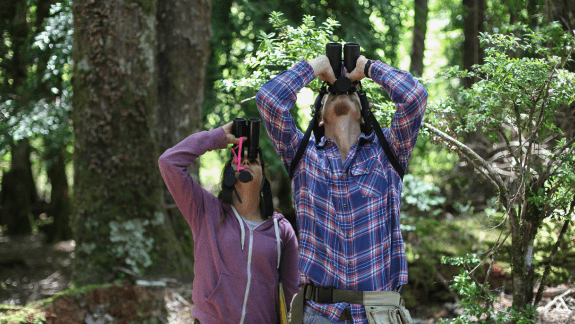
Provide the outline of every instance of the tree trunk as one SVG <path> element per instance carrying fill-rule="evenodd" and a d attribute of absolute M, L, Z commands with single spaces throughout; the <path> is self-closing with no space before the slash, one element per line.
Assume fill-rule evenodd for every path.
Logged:
<path fill-rule="evenodd" d="M 412 41 L 410 71 L 414 76 L 421 77 L 423 74 L 424 65 L 423 61 L 424 57 L 425 43 L 428 15 L 428 0 L 414 0 L 414 25 L 412 39 Z"/>
<path fill-rule="evenodd" d="M 73 114 L 75 145 L 74 152 L 75 176 L 74 184 L 76 243 L 75 274 L 73 280 L 79 285 L 106 282 L 115 278 L 122 268 L 148 275 L 180 275 L 186 270 L 177 257 L 181 252 L 173 233 L 165 220 L 157 160 L 158 154 L 156 120 L 157 90 L 155 63 L 156 45 L 156 5 L 154 1 L 123 2 L 108 0 L 97 1 L 83 0 L 73 2 L 74 26 L 74 79 Z"/>
<path fill-rule="evenodd" d="M 0 204 L 2 208 L 0 211 L 0 224 L 7 225 L 7 235 L 21 235 L 28 234 L 32 232 L 31 222 L 33 218 L 32 213 L 32 206 L 37 202 L 38 198 L 35 183 L 32 175 L 32 171 L 30 159 L 31 148 L 27 139 L 23 139 L 16 144 L 12 149 L 11 170 L 2 177 L 2 191 L 0 194 L 1 199 Z"/>
<path fill-rule="evenodd" d="M 30 221 L 32 204 L 38 199 L 35 184 L 32 174 L 30 158 L 31 148 L 27 138 L 13 144 L 11 148 L 12 159 L 11 168 L 2 178 L 2 192 L 0 196 L 0 204 L 2 208 L 0 212 L 0 225 L 7 225 L 7 235 L 21 235 L 31 233 L 32 229 Z M 6 20 L 6 25 L 3 31 L 8 35 L 11 43 L 10 49 L 13 53 L 9 56 L 2 56 L 6 61 L 2 62 L 5 73 L 3 77 L 5 86 L 9 96 L 13 98 L 19 107 L 26 107 L 27 101 L 26 83 L 28 78 L 27 54 L 29 50 L 29 35 L 30 31 L 27 20 L 29 9 L 26 1 L 22 0 L 8 2 L 2 9 L 1 19 Z"/>
<path fill-rule="evenodd" d="M 575 4 L 573 1 L 565 0 L 554 0 L 546 2 L 550 7 L 548 9 L 553 16 L 546 22 L 548 23 L 552 21 L 559 21 L 565 31 L 572 31 L 575 27 Z"/>
<path fill-rule="evenodd" d="M 461 0 L 466 14 L 464 18 L 464 32 L 463 55 L 463 69 L 470 70 L 474 64 L 483 64 L 483 51 L 480 47 L 479 38 L 478 40 L 479 33 L 485 31 L 484 20 L 486 5 L 485 0 Z M 465 88 L 470 88 L 472 84 L 478 81 L 477 76 L 472 78 L 463 78 L 462 83 Z"/>
<path fill-rule="evenodd" d="M 51 185 L 51 192 L 48 215 L 53 217 L 53 223 L 45 226 L 41 229 L 46 233 L 48 242 L 57 242 L 65 240 L 69 240 L 73 238 L 70 222 L 70 204 L 68 190 L 69 189 L 67 180 L 65 158 L 65 147 L 62 145 L 56 148 L 51 148 L 50 142 L 46 141 L 45 144 L 48 154 L 46 158 L 48 166 L 47 172 Z"/>
<path fill-rule="evenodd" d="M 222 71 L 227 68 L 231 68 L 233 65 L 228 58 L 223 66 L 220 64 L 221 56 L 230 53 L 233 39 L 231 21 L 231 11 L 233 0 L 212 0 L 212 8 L 211 23 L 213 36 L 210 45 L 211 49 L 207 69 L 207 73 L 205 83 L 205 96 L 204 105 L 208 111 L 212 111 L 214 106 L 219 103 L 215 96 L 218 89 L 214 89 L 215 82 L 223 77 Z"/>
<path fill-rule="evenodd" d="M 23 95 L 24 87 L 25 87 L 28 75 L 27 70 L 27 61 L 26 56 L 29 49 L 29 29 L 27 21 L 29 10 L 26 0 L 18 0 L 16 1 L 11 1 L 6 9 L 9 11 L 13 11 L 12 21 L 8 31 L 12 44 L 11 49 L 13 53 L 7 69 L 8 78 L 13 80 L 11 87 L 12 93 L 19 96 Z"/>
<path fill-rule="evenodd" d="M 158 2 L 157 18 L 158 38 L 157 68 L 158 74 L 158 124 L 160 153 L 173 146 L 191 134 L 202 130 L 202 110 L 204 99 L 207 63 L 210 56 L 210 44 L 211 30 L 210 26 L 211 10 L 211 0 L 165 0 Z M 193 240 L 191 240 L 189 226 L 177 208 L 169 208 L 166 213 L 187 256 L 180 256 L 191 261 L 193 257 Z M 195 180 L 199 182 L 199 172 L 200 160 L 198 159 L 190 167 L 190 173 Z M 166 205 L 175 205 L 174 201 L 164 184 L 164 201 Z"/>
<path fill-rule="evenodd" d="M 534 290 L 537 277 L 535 272 L 534 255 L 534 241 L 542 219 L 541 211 L 533 202 L 527 202 L 525 209 L 525 215 L 523 219 L 513 210 L 510 214 L 512 223 L 511 224 L 512 247 L 511 251 L 513 292 L 513 305 L 523 310 L 532 305 L 534 298 Z M 538 188 L 532 187 L 533 192 L 537 192 Z M 531 194 L 527 194 L 526 199 L 530 198 Z"/>

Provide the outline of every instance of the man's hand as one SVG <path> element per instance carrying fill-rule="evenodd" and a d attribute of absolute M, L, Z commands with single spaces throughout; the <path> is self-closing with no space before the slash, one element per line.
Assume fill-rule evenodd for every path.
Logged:
<path fill-rule="evenodd" d="M 313 59 L 309 63 L 312 67 L 314 71 L 315 76 L 321 78 L 319 79 L 332 85 L 336 80 L 334 73 L 329 61 L 328 57 L 326 55 L 322 55 L 318 57 Z"/>
<path fill-rule="evenodd" d="M 223 129 L 226 135 L 227 140 L 228 144 L 239 144 L 239 138 L 235 137 L 232 133 L 233 126 L 233 122 L 230 122 L 222 126 Z M 245 142 L 246 139 L 247 141 L 247 137 L 243 137 Z"/>
<path fill-rule="evenodd" d="M 345 74 L 352 82 L 357 81 L 359 81 L 364 78 L 367 77 L 364 73 L 365 66 L 368 60 L 365 56 L 361 55 L 360 55 L 357 60 L 355 69 L 349 73 Z"/>

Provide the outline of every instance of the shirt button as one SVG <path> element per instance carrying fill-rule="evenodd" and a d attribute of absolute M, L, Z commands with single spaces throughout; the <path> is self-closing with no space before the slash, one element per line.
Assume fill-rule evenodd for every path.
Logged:
<path fill-rule="evenodd" d="M 348 233 L 347 235 L 346 233 L 346 237 L 349 238 L 352 236 Z"/>
<path fill-rule="evenodd" d="M 348 263 L 348 266 L 351 266 L 352 264 L 352 262 L 350 260 Z"/>
<path fill-rule="evenodd" d="M 347 204 L 343 204 L 343 208 L 347 208 Z"/>

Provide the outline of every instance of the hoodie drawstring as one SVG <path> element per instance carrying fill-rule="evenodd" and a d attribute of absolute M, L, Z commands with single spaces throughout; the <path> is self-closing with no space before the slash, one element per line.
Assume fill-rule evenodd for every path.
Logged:
<path fill-rule="evenodd" d="M 281 244 L 280 239 L 278 226 L 278 222 L 276 218 L 273 218 L 274 223 L 274 227 L 275 231 L 277 248 L 278 254 L 278 260 L 277 267 L 279 270 L 280 265 L 281 253 Z"/>
<path fill-rule="evenodd" d="M 245 232 L 242 219 L 241 217 L 235 208 L 236 207 L 231 206 L 238 221 L 240 225 L 241 231 L 241 244 L 242 250 L 244 249 L 245 233 Z"/>

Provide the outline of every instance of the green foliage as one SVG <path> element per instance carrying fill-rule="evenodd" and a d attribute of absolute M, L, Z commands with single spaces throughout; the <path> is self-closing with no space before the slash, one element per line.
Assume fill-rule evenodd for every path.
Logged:
<path fill-rule="evenodd" d="M 254 96 L 257 89 L 254 84 L 248 85 L 248 80 L 238 81 L 254 73 L 253 69 L 244 63 L 256 55 L 257 42 L 263 34 L 275 34 L 276 40 L 280 31 L 267 21 L 270 15 L 280 15 L 272 12 L 279 9 L 284 13 L 279 19 L 284 26 L 295 26 L 308 17 L 315 17 L 315 20 L 327 22 L 329 20 L 346 22 L 344 26 L 340 25 L 334 26 L 330 35 L 322 35 L 321 37 L 340 42 L 344 39 L 360 43 L 367 56 L 372 58 L 379 57 L 392 64 L 397 62 L 398 45 L 404 28 L 402 22 L 408 18 L 407 1 L 401 0 L 362 0 L 358 1 L 336 0 L 329 1 L 317 0 L 296 1 L 292 0 L 282 1 L 242 1 L 214 2 L 212 16 L 212 53 L 207 75 L 206 96 L 204 102 L 205 129 L 215 128 L 237 117 L 254 117 L 258 115 L 254 102 L 247 99 Z M 274 172 L 283 167 L 264 131 L 261 142 L 266 161 Z M 303 125 L 298 110 L 300 108 L 297 104 L 291 112 L 297 125 Z M 217 80 L 221 86 L 223 79 L 229 85 L 228 92 L 219 87 L 212 86 Z M 266 66 L 273 73 L 278 73 L 281 65 L 273 66 Z M 310 45 L 322 47 L 325 43 Z M 226 159 L 221 150 L 221 160 Z M 268 80 L 262 77 L 260 84 Z M 323 49 L 316 52 L 323 55 Z M 306 38 L 299 41 L 307 42 Z M 298 44 L 295 39 L 292 44 Z M 294 48 L 294 53 L 300 48 Z M 318 28 L 314 26 L 308 30 Z"/>
<path fill-rule="evenodd" d="M 548 105 L 544 117 L 550 119 L 558 108 L 574 100 L 574 77 L 572 73 L 562 69 L 560 64 L 567 62 L 572 51 L 573 39 L 569 34 L 563 32 L 558 24 L 552 24 L 544 30 L 536 32 L 526 29 L 524 37 L 518 38 L 511 34 L 500 34 L 490 35 L 485 33 L 481 35 L 481 44 L 491 46 L 486 49 L 485 64 L 474 66 L 474 71 L 460 71 L 457 66 L 445 72 L 442 76 L 451 77 L 479 76 L 481 80 L 470 89 L 460 91 L 460 97 L 456 99 L 447 99 L 439 103 L 433 111 L 445 115 L 457 112 L 463 120 L 457 131 L 471 131 L 481 127 L 486 131 L 499 131 L 502 121 L 520 126 L 523 131 L 531 129 L 535 111 L 543 105 Z M 519 51 L 528 52 L 532 57 L 513 58 L 510 54 Z M 542 46 L 547 40 L 555 45 L 551 49 Z M 557 130 L 549 123 L 543 128 L 550 131 Z"/>
<path fill-rule="evenodd" d="M 303 59 L 310 60 L 325 53 L 325 44 L 335 40 L 334 29 L 340 24 L 336 20 L 329 18 L 321 24 L 316 24 L 314 16 L 305 16 L 299 26 L 295 27 L 288 25 L 288 20 L 283 18 L 283 12 L 272 12 L 268 20 L 269 24 L 273 26 L 275 32 L 267 33 L 261 31 L 258 37 L 259 47 L 253 52 L 247 52 L 244 58 L 244 63 L 248 71 L 241 77 L 235 75 L 216 81 L 215 86 L 232 97 L 253 96 L 263 84 L 279 73 L 287 69 Z M 382 88 L 367 78 L 362 84 L 370 96 L 370 100 L 380 103 L 378 110 L 374 111 L 375 116 L 384 124 L 388 124 L 396 107 L 389 101 L 385 101 L 387 96 Z M 250 108 L 253 102 L 246 98 L 247 102 L 241 102 L 235 100 L 234 108 L 227 110 L 228 120 L 234 117 L 250 116 L 255 109 Z M 261 142 L 267 161 L 272 161 L 272 171 L 281 166 L 269 140 L 265 139 Z M 305 87 L 318 93 L 322 83 L 318 78 Z M 298 106 L 291 112 L 297 125 L 299 121 L 298 114 Z M 213 116 L 208 116 L 208 121 L 213 118 L 214 123 L 219 120 Z M 338 42 L 346 43 L 342 38 Z M 268 134 L 261 134 L 264 138 Z"/>
<path fill-rule="evenodd" d="M 440 319 L 437 323 L 444 324 L 454 324 L 483 323 L 487 324 L 516 323 L 527 324 L 536 322 L 532 319 L 535 313 L 535 309 L 519 310 L 513 307 L 509 307 L 504 311 L 498 311 L 493 308 L 493 304 L 497 300 L 497 296 L 488 290 L 488 285 L 479 284 L 476 279 L 472 277 L 470 269 L 474 268 L 479 264 L 480 260 L 476 254 L 468 254 L 464 257 L 442 257 L 442 263 L 462 267 L 460 274 L 454 277 L 453 282 L 450 288 L 462 297 L 460 303 L 463 313 L 457 317 L 450 320 Z"/>
<path fill-rule="evenodd" d="M 71 114 L 71 98 L 72 94 L 71 81 L 71 74 L 73 35 L 73 21 L 70 2 L 66 0 L 51 5 L 50 16 L 44 20 L 41 31 L 34 37 L 34 41 L 30 46 L 29 51 L 35 56 L 28 65 L 29 76 L 22 94 L 14 94 L 7 90 L 0 92 L 0 152 L 5 153 L 11 144 L 24 138 L 30 138 L 41 136 L 49 139 L 52 144 L 56 146 L 61 143 L 70 143 L 72 137 Z"/>
<path fill-rule="evenodd" d="M 467 89 L 461 89 L 455 98 L 448 98 L 431 104 L 427 118 L 432 124 L 430 131 L 457 153 L 473 168 L 491 182 L 498 190 L 498 201 L 505 213 L 497 227 L 503 225 L 511 228 L 513 247 L 510 251 L 514 278 L 530 289 L 537 278 L 528 276 L 526 272 L 539 267 L 535 272 L 542 273 L 539 269 L 547 263 L 531 263 L 533 252 L 527 246 L 538 248 L 536 238 L 537 233 L 546 218 L 552 217 L 558 220 L 569 220 L 573 211 L 575 169 L 573 159 L 575 152 L 575 142 L 573 138 L 571 105 L 575 100 L 575 74 L 564 68 L 566 64 L 573 61 L 571 57 L 575 43 L 573 36 L 563 30 L 558 23 L 552 23 L 547 26 L 532 30 L 523 25 L 513 26 L 514 33 L 504 34 L 481 33 L 480 41 L 485 47 L 485 64 L 473 66 L 472 71 L 462 71 L 455 67 L 444 73 L 445 78 L 475 76 L 480 80 Z M 529 307 L 532 303 L 520 290 L 514 296 L 514 304 L 518 309 L 509 311 L 503 321 L 521 322 L 533 314 Z M 482 304 L 477 294 L 471 300 L 467 300 L 467 310 L 474 316 L 484 315 L 491 321 L 500 316 Z M 456 139 L 468 132 L 480 132 L 484 134 L 481 150 L 463 144 Z M 457 288 L 461 293 L 463 288 L 469 289 L 466 294 L 475 293 L 463 274 L 456 280 Z M 486 287 L 479 286 L 483 298 L 492 299 L 486 291 Z M 489 251 L 492 256 L 503 242 Z M 479 304 L 471 305 L 472 300 Z M 441 128 L 441 132 L 433 127 Z"/>
<path fill-rule="evenodd" d="M 218 2 L 213 4 L 212 26 L 214 33 L 212 45 L 213 53 L 209 69 L 213 74 L 208 73 L 209 84 L 221 78 L 240 78 L 247 73 L 240 59 L 250 54 L 256 46 L 254 41 L 262 33 L 269 33 L 273 30 L 267 22 L 267 18 L 280 8 L 283 12 L 285 21 L 289 24 L 296 24 L 307 16 L 313 16 L 324 22 L 330 19 L 346 22 L 344 26 L 338 25 L 333 30 L 333 40 L 338 41 L 344 38 L 360 43 L 370 57 L 385 55 L 387 62 L 397 63 L 397 49 L 403 29 L 403 21 L 407 19 L 407 1 L 401 0 L 362 0 L 358 1 L 336 0 L 327 1 L 321 0 L 311 0 L 301 1 L 297 0 L 277 1 L 273 0 L 255 1 L 240 0 L 238 1 Z M 206 108 L 211 112 L 214 105 L 212 96 L 208 95 Z"/>
<path fill-rule="evenodd" d="M 268 21 L 275 28 L 277 32 L 267 34 L 261 30 L 258 39 L 260 43 L 255 56 L 248 55 L 244 62 L 253 71 L 249 76 L 239 79 L 229 79 L 216 82 L 216 86 L 228 92 L 234 88 L 246 88 L 256 92 L 263 84 L 271 79 L 278 73 L 287 69 L 302 59 L 310 60 L 325 52 L 325 46 L 333 32 L 334 27 L 340 24 L 331 18 L 316 28 L 313 16 L 305 16 L 301 25 L 296 28 L 286 25 L 287 20 L 282 19 L 282 12 L 272 12 Z M 314 80 L 311 88 L 319 89 L 321 80 Z"/>
<path fill-rule="evenodd" d="M 30 323 L 36 324 L 40 324 L 46 321 L 45 315 L 43 311 L 32 307 L 24 306 L 26 307 L 19 306 L 15 306 L 0 304 L 0 323 L 21 324 L 26 324 Z M 31 322 L 31 318 L 33 321 Z"/>
<path fill-rule="evenodd" d="M 227 92 L 237 89 L 254 93 L 266 82 L 272 78 L 278 73 L 287 69 L 303 59 L 310 60 L 325 53 L 325 45 L 335 40 L 333 35 L 335 27 L 340 25 L 339 21 L 329 18 L 317 27 L 314 16 L 305 16 L 299 26 L 295 27 L 289 26 L 286 19 L 282 19 L 283 13 L 279 12 L 272 12 L 268 21 L 276 31 L 268 34 L 262 31 L 258 37 L 259 46 L 254 54 L 248 53 L 243 61 L 250 70 L 247 76 L 239 78 L 229 78 L 217 81 L 215 86 Z M 374 102 L 382 102 L 384 97 L 383 89 L 366 78 L 363 85 Z M 376 116 L 383 117 L 391 117 L 390 112 L 395 110 L 393 104 L 388 102 L 383 108 L 376 112 Z M 322 83 L 319 79 L 315 79 L 306 87 L 318 93 Z M 346 40 L 341 39 L 336 42 L 345 43 Z"/>
<path fill-rule="evenodd" d="M 420 212 L 429 212 L 434 207 L 439 206 L 444 203 L 446 198 L 438 195 L 440 190 L 438 186 L 429 183 L 410 174 L 406 174 L 404 178 L 402 193 L 402 198 L 407 205 L 416 207 Z"/>
<path fill-rule="evenodd" d="M 430 105 L 428 119 L 451 134 L 481 130 L 489 141 L 502 148 L 494 158 L 496 166 L 502 168 L 500 174 L 506 177 L 512 174 L 528 174 L 522 180 L 536 179 L 541 175 L 548 176 L 544 186 L 531 191 L 532 198 L 525 197 L 542 209 L 546 206 L 548 212 L 559 209 L 565 212 L 571 199 L 570 189 L 573 185 L 573 154 L 575 146 L 570 142 L 562 119 L 568 106 L 575 101 L 575 74 L 562 68 L 567 62 L 572 61 L 571 56 L 575 42 L 572 36 L 564 32 L 556 22 L 538 31 L 532 31 L 524 26 L 515 27 L 524 34 L 520 38 L 510 34 L 482 34 L 481 41 L 486 47 L 485 64 L 474 66 L 473 71 L 462 71 L 455 67 L 445 72 L 446 77 L 478 76 L 481 80 L 468 89 L 460 90 L 458 98 L 447 98 Z M 513 52 L 525 53 L 523 57 L 513 58 Z M 547 172 L 546 167 L 553 168 Z"/>

